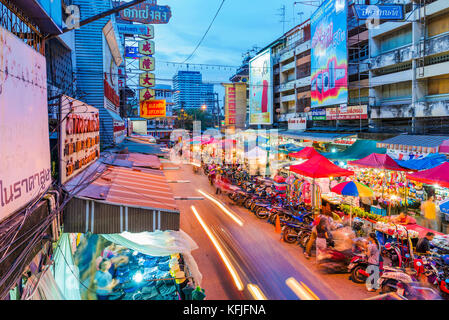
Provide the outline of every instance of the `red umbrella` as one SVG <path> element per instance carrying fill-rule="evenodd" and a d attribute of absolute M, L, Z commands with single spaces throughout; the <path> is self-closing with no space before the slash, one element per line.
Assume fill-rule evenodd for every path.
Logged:
<path fill-rule="evenodd" d="M 310 159 L 316 156 L 319 156 L 324 157 L 319 153 L 312 147 L 306 147 L 300 151 L 293 153 L 289 153 L 288 156 L 301 159 Z"/>
<path fill-rule="evenodd" d="M 348 170 L 344 169 L 334 164 L 321 155 L 314 157 L 307 161 L 301 164 L 297 165 L 290 166 L 290 171 L 292 171 L 308 177 L 315 178 L 340 177 L 343 176 L 352 176 L 355 172 Z"/>
<path fill-rule="evenodd" d="M 407 179 L 417 181 L 428 184 L 437 184 L 442 187 L 449 188 L 449 162 L 444 162 L 444 163 L 434 168 L 411 174 L 406 175 Z"/>
<path fill-rule="evenodd" d="M 360 160 L 352 161 L 348 161 L 348 165 L 371 168 L 382 169 L 396 171 L 409 171 L 409 169 L 405 169 L 399 166 L 391 157 L 386 154 L 380 154 L 374 153 Z"/>

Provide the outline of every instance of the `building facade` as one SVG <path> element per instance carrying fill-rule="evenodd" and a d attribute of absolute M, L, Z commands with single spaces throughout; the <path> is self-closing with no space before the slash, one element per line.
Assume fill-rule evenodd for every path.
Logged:
<path fill-rule="evenodd" d="M 181 108 L 190 109 L 200 108 L 202 105 L 206 105 L 208 110 L 213 110 L 214 104 L 214 85 L 212 84 L 203 83 L 201 72 L 195 71 L 179 71 L 173 78 L 174 102 L 176 108 L 181 109 Z"/>
<path fill-rule="evenodd" d="M 91 22 L 87 25 L 75 30 L 77 96 L 87 103 L 99 109 L 100 113 L 100 139 L 103 146 L 113 145 L 122 142 L 126 134 L 124 121 L 120 116 L 120 101 L 118 79 L 118 68 L 123 62 L 123 56 L 124 50 L 120 43 L 114 15 Z M 79 6 L 82 20 L 111 9 L 113 5 L 111 0 L 73 0 L 74 5 Z"/>

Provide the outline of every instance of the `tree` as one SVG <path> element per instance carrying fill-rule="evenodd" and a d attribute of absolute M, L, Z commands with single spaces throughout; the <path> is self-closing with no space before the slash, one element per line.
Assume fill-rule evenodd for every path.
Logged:
<path fill-rule="evenodd" d="M 178 128 L 185 129 L 191 131 L 193 130 L 193 121 L 201 121 L 201 130 L 204 130 L 208 128 L 213 127 L 214 123 L 213 122 L 213 116 L 207 111 L 197 108 L 193 108 L 191 109 L 180 109 L 177 113 L 177 117 L 175 121 L 175 127 Z"/>

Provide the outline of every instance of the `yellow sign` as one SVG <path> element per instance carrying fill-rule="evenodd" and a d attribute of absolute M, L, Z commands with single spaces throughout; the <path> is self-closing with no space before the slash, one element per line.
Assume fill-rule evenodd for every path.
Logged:
<path fill-rule="evenodd" d="M 144 72 L 146 73 L 141 73 L 139 76 L 139 84 L 141 87 L 145 87 L 147 88 L 156 86 L 155 85 L 155 75 L 152 73 Z"/>
<path fill-rule="evenodd" d="M 144 41 L 139 41 L 139 53 L 145 55 L 153 55 L 155 51 L 155 45 L 153 41 L 149 40 L 142 40 Z"/>
<path fill-rule="evenodd" d="M 246 118 L 247 100 L 246 95 L 247 89 L 247 85 L 244 83 L 236 83 L 228 84 L 224 83 L 222 84 L 225 88 L 225 127 L 232 127 L 239 128 L 241 129 L 245 127 Z"/>
<path fill-rule="evenodd" d="M 147 101 L 141 101 L 140 104 L 140 117 L 143 118 L 153 118 L 166 117 L 166 100 L 151 100 Z"/>
<path fill-rule="evenodd" d="M 140 92 L 140 100 L 141 102 L 147 100 L 151 100 L 155 98 L 155 90 L 153 89 L 141 89 Z"/>
<path fill-rule="evenodd" d="M 144 56 L 146 57 L 141 57 L 139 60 L 139 66 L 140 70 L 147 71 L 154 71 L 155 69 L 155 59 L 152 57 L 148 57 Z"/>

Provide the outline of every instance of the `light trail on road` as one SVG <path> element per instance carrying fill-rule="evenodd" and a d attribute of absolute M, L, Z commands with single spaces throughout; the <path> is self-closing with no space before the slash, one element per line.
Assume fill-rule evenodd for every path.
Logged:
<path fill-rule="evenodd" d="M 254 284 L 248 284 L 247 286 L 248 290 L 251 294 L 255 300 L 267 300 L 267 298 L 266 297 L 258 286 Z"/>
<path fill-rule="evenodd" d="M 203 220 L 194 206 L 192 204 L 191 209 L 198 221 L 210 239 L 212 243 L 215 247 L 232 277 L 236 286 L 239 291 L 244 291 L 244 286 L 236 270 L 224 252 L 224 251 L 216 238 L 212 233 Z"/>
<path fill-rule="evenodd" d="M 299 283 L 298 282 L 297 280 L 292 277 L 289 277 L 285 282 L 288 287 L 302 300 L 320 300 L 313 292 L 311 289 L 306 286 L 303 282 Z"/>
<path fill-rule="evenodd" d="M 242 227 L 243 225 L 243 223 L 241 219 L 240 219 L 234 214 L 229 210 L 220 202 L 213 197 L 206 193 L 201 190 L 196 190 L 205 197 L 210 200 L 215 204 L 225 213 L 240 226 Z"/>

